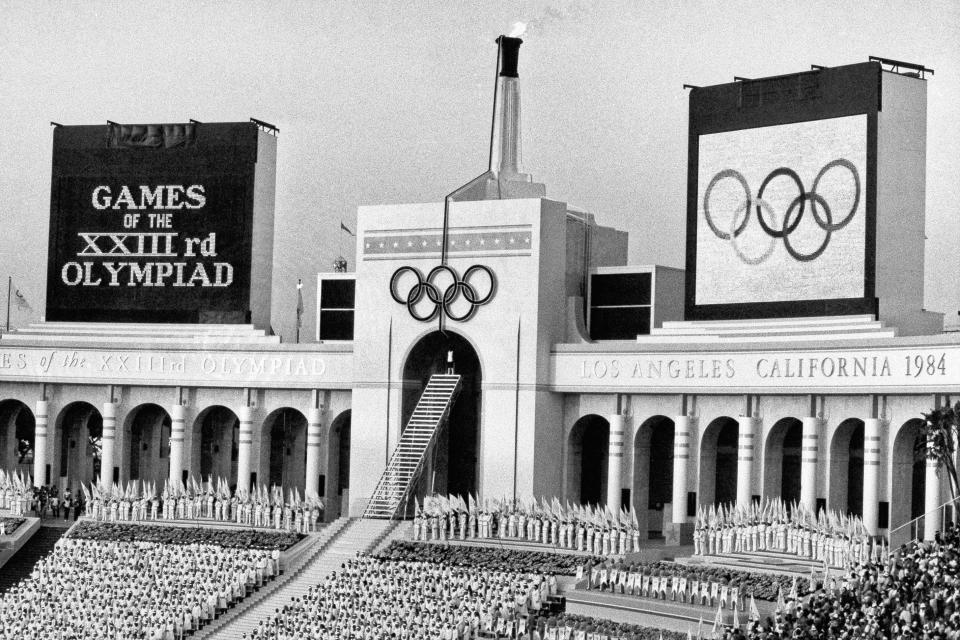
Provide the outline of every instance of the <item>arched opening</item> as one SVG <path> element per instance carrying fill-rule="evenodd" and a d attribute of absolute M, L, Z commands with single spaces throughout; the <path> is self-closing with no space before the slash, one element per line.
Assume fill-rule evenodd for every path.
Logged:
<path fill-rule="evenodd" d="M 770 430 L 764 450 L 764 496 L 773 499 L 781 499 L 789 504 L 800 500 L 802 429 L 802 423 L 798 418 L 788 417 L 777 421 Z"/>
<path fill-rule="evenodd" d="M 675 424 L 671 419 L 660 415 L 647 418 L 636 431 L 634 444 L 633 503 L 641 533 L 650 538 L 659 538 L 667 521 L 666 505 L 672 502 L 673 464 Z M 673 509 L 686 509 L 685 505 L 672 505 Z"/>
<path fill-rule="evenodd" d="M 735 503 L 737 495 L 737 469 L 739 424 L 735 419 L 723 416 L 714 419 L 704 431 L 701 442 L 700 457 L 699 501 L 702 505 Z"/>
<path fill-rule="evenodd" d="M 351 426 L 351 410 L 346 410 L 337 416 L 331 424 L 328 439 L 328 451 L 327 472 L 320 492 L 325 504 L 325 519 L 332 520 L 348 512 L 349 502 L 350 452 Z"/>
<path fill-rule="evenodd" d="M 156 404 L 148 403 L 134 408 L 128 415 L 125 421 L 125 445 L 129 471 L 128 479 L 156 483 L 159 491 L 168 475 L 169 465 L 171 418 L 164 408 Z"/>
<path fill-rule="evenodd" d="M 215 482 L 221 477 L 225 479 L 231 488 L 235 488 L 237 480 L 237 463 L 239 451 L 239 419 L 233 411 L 223 406 L 216 405 L 206 408 L 197 416 L 193 428 L 192 460 L 191 469 L 199 470 L 201 482 Z"/>
<path fill-rule="evenodd" d="M 921 428 L 924 423 L 922 419 L 917 418 L 905 422 L 898 431 L 894 441 L 891 480 L 894 491 L 892 491 L 890 508 L 891 512 L 890 527 L 894 528 L 924 514 L 926 479 L 926 459 Z"/>
<path fill-rule="evenodd" d="M 830 446 L 830 471 L 829 508 L 841 513 L 862 516 L 864 443 L 864 423 L 861 419 L 852 418 L 842 421 L 835 431 Z"/>
<path fill-rule="evenodd" d="M 448 352 L 452 352 L 455 373 L 461 375 L 461 390 L 450 412 L 446 428 L 441 431 L 436 441 L 433 459 L 427 461 L 419 495 L 429 492 L 429 483 L 433 481 L 433 489 L 435 493 L 465 496 L 479 493 L 478 472 L 482 372 L 478 355 L 472 345 L 461 335 L 448 330 L 443 333 L 437 331 L 424 336 L 413 346 L 404 364 L 403 379 L 402 425 L 404 429 L 409 420 L 431 375 L 446 373 Z"/>
<path fill-rule="evenodd" d="M 571 430 L 568 440 L 568 496 L 575 504 L 592 505 L 604 504 L 606 500 L 610 423 L 604 418 L 594 413 L 579 418 Z"/>
<path fill-rule="evenodd" d="M 56 427 L 59 438 L 59 473 L 61 488 L 77 489 L 79 484 L 90 484 L 99 481 L 101 462 L 103 426 L 102 415 L 94 406 L 86 402 L 78 401 L 69 404 L 63 408 L 57 418 Z"/>
<path fill-rule="evenodd" d="M 23 402 L 16 400 L 5 400 L 0 403 L 0 469 L 14 473 L 19 472 L 24 475 L 33 474 L 33 461 L 35 441 L 35 419 L 31 410 Z M 43 478 L 33 479 L 37 485 L 44 483 Z"/>
<path fill-rule="evenodd" d="M 269 414 L 263 424 L 261 443 L 261 466 L 258 477 L 266 480 L 269 485 L 281 486 L 286 489 L 295 488 L 299 490 L 302 496 L 305 486 L 306 456 L 306 441 L 307 419 L 300 411 L 292 408 L 280 408 Z"/>

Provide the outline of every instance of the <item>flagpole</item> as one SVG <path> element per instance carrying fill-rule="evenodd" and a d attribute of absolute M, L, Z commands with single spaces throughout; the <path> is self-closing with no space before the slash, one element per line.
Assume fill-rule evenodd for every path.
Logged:
<path fill-rule="evenodd" d="M 8 276 L 8 290 L 6 310 L 6 314 L 5 331 L 9 333 L 10 327 L 10 310 L 11 298 L 12 280 L 12 276 Z"/>

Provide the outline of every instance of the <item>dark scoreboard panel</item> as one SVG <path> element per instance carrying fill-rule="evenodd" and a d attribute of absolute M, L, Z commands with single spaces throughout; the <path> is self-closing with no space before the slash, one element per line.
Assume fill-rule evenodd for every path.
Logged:
<path fill-rule="evenodd" d="M 881 68 L 873 62 L 692 89 L 690 99 L 685 318 L 689 320 L 861 314 L 876 314 L 878 306 L 875 290 L 877 119 L 881 106 Z"/>
<path fill-rule="evenodd" d="M 124 125 L 57 127 L 54 138 L 47 290 L 47 319 L 55 321 L 140 322 L 250 322 L 250 307 L 255 175 L 257 162 L 258 130 L 254 123 L 206 123 L 202 124 L 134 126 Z"/>

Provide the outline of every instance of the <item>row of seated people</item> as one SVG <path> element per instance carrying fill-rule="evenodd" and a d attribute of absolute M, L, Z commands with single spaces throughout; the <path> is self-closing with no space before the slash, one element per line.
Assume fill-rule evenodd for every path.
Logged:
<path fill-rule="evenodd" d="M 177 530 L 167 534 L 152 528 L 90 524 L 59 540 L 52 552 L 36 564 L 31 575 L 0 596 L 0 640 L 48 639 L 89 640 L 177 640 L 195 631 L 277 574 L 279 551 L 206 543 L 207 539 L 236 546 L 250 536 L 229 537 L 229 531 Z M 123 539 L 147 530 L 146 540 Z M 180 545 L 155 540 L 180 540 Z"/>
<path fill-rule="evenodd" d="M 536 621 L 536 615 L 550 596 L 556 595 L 556 580 L 541 574 L 511 572 L 410 560 L 393 560 L 369 556 L 360 556 L 347 562 L 323 583 L 310 588 L 307 593 L 259 624 L 247 637 L 251 640 L 289 640 L 337 638 L 435 640 L 470 640 L 481 637 L 496 638 L 515 637 Z"/>

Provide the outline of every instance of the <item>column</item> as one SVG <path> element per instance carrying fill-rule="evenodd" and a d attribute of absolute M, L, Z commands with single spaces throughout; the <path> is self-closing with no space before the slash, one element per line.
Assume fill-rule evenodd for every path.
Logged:
<path fill-rule="evenodd" d="M 738 453 L 737 476 L 737 498 L 736 503 L 738 507 L 749 507 L 751 503 L 753 486 L 752 487 L 754 460 L 754 436 L 759 426 L 759 418 L 741 415 L 738 420 Z"/>
<path fill-rule="evenodd" d="M 619 511 L 621 503 L 622 467 L 624 435 L 626 420 L 624 416 L 617 414 L 608 417 L 609 425 L 609 442 L 608 457 L 607 490 L 606 504 L 615 514 Z"/>
<path fill-rule="evenodd" d="M 112 487 L 113 479 L 114 455 L 116 436 L 116 404 L 112 402 L 105 402 L 102 406 L 102 430 L 100 483 L 101 487 L 108 489 Z"/>
<path fill-rule="evenodd" d="M 816 513 L 817 485 L 817 468 L 819 456 L 819 441 L 820 419 L 814 416 L 802 417 L 801 475 L 801 505 L 811 513 Z"/>
<path fill-rule="evenodd" d="M 924 530 L 923 537 L 924 541 L 933 541 L 942 521 L 942 512 L 939 508 L 941 505 L 940 478 L 937 473 L 937 461 L 927 457 L 925 471 Z"/>
<path fill-rule="evenodd" d="M 307 442 L 305 480 L 305 496 L 318 495 L 319 489 L 320 455 L 322 437 L 321 424 L 321 409 L 312 407 L 307 413 Z"/>
<path fill-rule="evenodd" d="M 49 402 L 46 400 L 38 400 L 35 409 L 35 432 L 34 455 L 33 481 L 35 486 L 43 486 L 47 484 L 46 473 L 48 443 L 48 420 Z"/>
<path fill-rule="evenodd" d="M 178 486 L 182 481 L 182 472 L 184 468 L 185 415 L 185 406 L 177 403 L 171 406 L 171 428 L 168 478 L 171 487 Z"/>
<path fill-rule="evenodd" d="M 692 420 L 687 416 L 676 416 L 674 420 L 675 430 L 672 499 L 673 504 L 672 519 L 673 524 L 682 524 L 686 522 L 687 482 L 687 474 L 690 449 L 690 431 L 692 427 Z"/>
<path fill-rule="evenodd" d="M 879 492 L 880 484 L 879 480 L 880 470 L 880 432 L 881 424 L 879 419 L 869 418 L 864 421 L 864 459 L 863 482 L 863 519 L 864 525 L 870 535 L 878 535 L 879 525 Z"/>
<path fill-rule="evenodd" d="M 240 407 L 239 414 L 239 433 L 238 452 L 237 483 L 237 491 L 249 491 L 250 487 L 252 436 L 252 408 L 248 406 Z"/>

